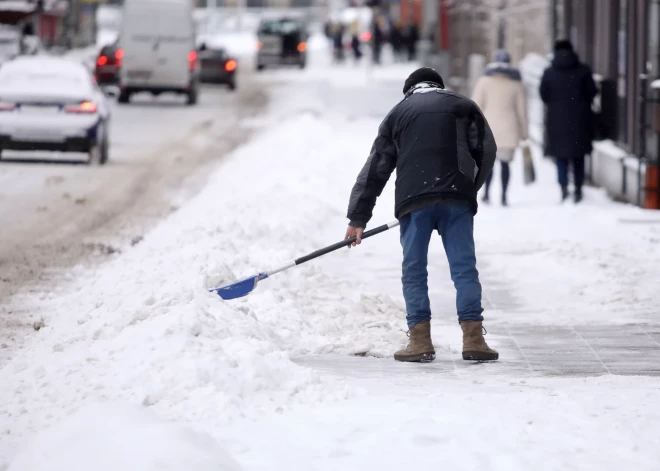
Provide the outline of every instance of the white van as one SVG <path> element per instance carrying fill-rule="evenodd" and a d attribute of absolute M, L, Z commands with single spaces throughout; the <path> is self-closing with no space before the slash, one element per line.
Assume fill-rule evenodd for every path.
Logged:
<path fill-rule="evenodd" d="M 193 104 L 197 102 L 199 76 L 199 68 L 196 49 L 192 2 L 188 0 L 126 0 L 123 9 L 121 30 L 119 35 L 120 81 L 120 92 L 118 100 L 121 104 L 129 102 L 132 93 L 147 91 L 157 95 L 163 92 L 173 92 L 187 95 L 187 104 Z"/>

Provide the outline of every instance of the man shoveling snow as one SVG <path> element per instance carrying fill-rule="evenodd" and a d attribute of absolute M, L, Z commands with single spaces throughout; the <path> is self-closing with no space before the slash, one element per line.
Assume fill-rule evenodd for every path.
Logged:
<path fill-rule="evenodd" d="M 404 83 L 404 99 L 393 108 L 381 124 L 369 158 L 358 176 L 350 197 L 348 212 L 349 224 L 345 238 L 357 237 L 353 245 L 359 244 L 376 202 L 392 173 L 396 168 L 395 213 L 400 222 L 404 258 L 402 280 L 410 339 L 407 348 L 396 352 L 393 357 L 398 361 L 417 362 L 432 361 L 435 357 L 430 330 L 431 313 L 428 292 L 427 258 L 430 238 L 435 229 L 441 235 L 457 294 L 456 301 L 459 322 L 463 332 L 463 360 L 498 360 L 498 352 L 489 348 L 484 339 L 482 329 L 481 287 L 477 270 L 473 232 L 473 218 L 477 210 L 477 193 L 492 170 L 497 148 L 489 125 L 476 104 L 463 96 L 445 90 L 441 76 L 432 68 L 421 68 L 412 73 Z"/>

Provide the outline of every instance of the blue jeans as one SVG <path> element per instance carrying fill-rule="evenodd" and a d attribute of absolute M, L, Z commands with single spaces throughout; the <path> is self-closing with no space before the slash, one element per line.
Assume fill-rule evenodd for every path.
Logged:
<path fill-rule="evenodd" d="M 561 186 L 568 186 L 569 174 L 569 165 L 572 165 L 573 168 L 574 184 L 576 188 L 582 188 L 585 177 L 585 157 L 561 158 L 557 157 L 556 162 L 558 173 L 558 181 Z"/>
<path fill-rule="evenodd" d="M 459 321 L 483 321 L 481 301 L 482 291 L 476 266 L 475 246 L 473 235 L 473 214 L 470 205 L 465 201 L 446 200 L 416 210 L 400 218 L 401 233 L 400 238 L 403 249 L 402 284 L 407 313 L 407 321 L 409 329 L 419 322 L 429 321 L 431 317 L 430 303 L 428 293 L 428 274 L 427 270 L 429 242 L 433 231 L 437 230 L 441 236 L 450 269 L 451 277 L 456 289 L 456 304 Z"/>

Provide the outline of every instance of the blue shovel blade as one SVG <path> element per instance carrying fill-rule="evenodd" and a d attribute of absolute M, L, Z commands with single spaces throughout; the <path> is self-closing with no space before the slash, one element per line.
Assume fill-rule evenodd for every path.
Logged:
<path fill-rule="evenodd" d="M 222 287 L 214 288 L 208 291 L 217 293 L 223 300 L 229 300 L 239 298 L 247 295 L 255 289 L 259 281 L 268 277 L 263 273 L 252 276 L 231 284 Z"/>

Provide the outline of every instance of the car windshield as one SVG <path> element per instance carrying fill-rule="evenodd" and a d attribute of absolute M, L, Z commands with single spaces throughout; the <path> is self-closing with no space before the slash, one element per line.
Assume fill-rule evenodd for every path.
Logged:
<path fill-rule="evenodd" d="M 115 51 L 117 49 L 116 47 L 112 45 L 108 45 L 103 47 L 100 52 L 100 55 L 112 55 Z"/>
<path fill-rule="evenodd" d="M 262 22 L 260 27 L 259 32 L 263 34 L 289 34 L 298 31 L 302 29 L 302 25 L 299 21 L 284 19 L 278 20 L 267 20 Z"/>

